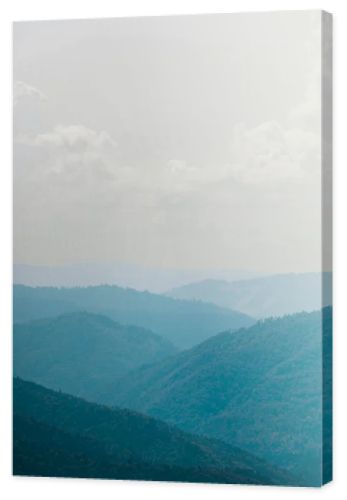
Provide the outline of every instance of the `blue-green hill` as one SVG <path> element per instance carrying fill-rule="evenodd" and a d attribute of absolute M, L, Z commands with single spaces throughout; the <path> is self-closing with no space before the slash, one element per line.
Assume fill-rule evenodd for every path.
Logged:
<path fill-rule="evenodd" d="M 138 326 L 151 330 L 171 342 L 179 348 L 188 348 L 203 341 L 220 331 L 227 329 L 235 329 L 255 323 L 251 317 L 226 308 L 222 308 L 215 305 L 174 299 L 160 295 L 112 286 L 100 286 L 81 288 L 59 288 L 41 287 L 33 288 L 15 284 L 13 293 L 14 317 L 14 322 L 25 322 L 30 320 L 50 317 L 72 312 L 86 311 L 105 315 L 120 323 Z"/>
<path fill-rule="evenodd" d="M 84 400 L 49 390 L 35 384 L 16 378 L 14 382 L 14 475 L 28 475 L 152 480 L 214 482 L 257 484 L 290 484 L 293 480 L 290 475 L 239 449 L 219 441 L 191 435 L 157 420 L 131 411 L 107 407 L 85 402 Z"/>
<path fill-rule="evenodd" d="M 327 378 L 331 372 L 331 308 L 324 308 L 323 312 L 303 313 L 261 321 L 246 329 L 222 333 L 187 351 L 182 352 L 155 365 L 137 370 L 124 377 L 114 390 L 113 401 L 119 405 L 135 409 L 166 421 L 188 431 L 228 441 L 290 471 L 308 485 L 319 485 L 322 481 L 322 386 L 323 382 L 322 365 L 322 344 L 325 344 L 325 367 Z M 326 412 L 330 411 L 330 398 L 327 391 Z M 329 457 L 329 436 L 327 435 L 326 457 Z M 327 379 L 326 390 L 331 386 Z"/>
<path fill-rule="evenodd" d="M 60 390 L 94 401 L 102 401 L 104 395 L 117 378 L 142 365 L 157 362 L 177 352 L 176 348 L 168 341 L 146 329 L 134 326 L 121 325 L 104 316 L 84 312 L 66 314 L 58 317 L 31 321 L 27 323 L 18 323 L 14 325 L 13 345 L 14 361 L 14 374 L 28 380 L 42 384 L 53 389 Z"/>

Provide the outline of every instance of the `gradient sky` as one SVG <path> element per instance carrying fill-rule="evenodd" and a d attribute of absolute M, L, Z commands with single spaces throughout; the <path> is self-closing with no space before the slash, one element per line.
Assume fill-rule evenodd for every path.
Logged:
<path fill-rule="evenodd" d="M 143 266 L 188 269 L 247 269 L 264 273 L 319 271 L 321 264 L 321 143 L 320 139 L 321 13 L 308 11 L 275 13 L 15 23 L 14 29 L 14 263 L 50 266 L 115 261 Z"/>

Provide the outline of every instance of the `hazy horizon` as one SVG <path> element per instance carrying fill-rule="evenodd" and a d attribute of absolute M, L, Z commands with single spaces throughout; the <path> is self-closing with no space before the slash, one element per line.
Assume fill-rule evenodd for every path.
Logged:
<path fill-rule="evenodd" d="M 211 270 L 201 269 L 166 269 L 154 267 L 143 267 L 126 263 L 105 262 L 103 263 L 83 263 L 72 265 L 52 267 L 15 264 L 13 272 L 14 284 L 23 284 L 35 286 L 87 286 L 107 284 L 111 284 L 143 290 L 155 291 L 160 293 L 172 288 L 193 282 L 208 280 L 222 280 L 231 281 L 256 278 L 264 275 L 246 270 L 220 269 Z"/>
<path fill-rule="evenodd" d="M 306 277 L 322 274 L 317 272 L 264 274 L 245 270 L 219 269 L 213 270 L 202 269 L 198 270 L 147 268 L 126 264 L 108 262 L 100 264 L 92 263 L 86 263 L 74 265 L 53 267 L 22 265 L 15 264 L 13 271 L 13 285 L 23 285 L 33 287 L 61 287 L 65 288 L 103 286 L 103 285 L 116 286 L 154 293 L 162 294 L 175 289 L 199 283 L 222 283 L 243 282 L 249 280 L 255 280 L 263 278 L 276 278 L 281 276 Z"/>

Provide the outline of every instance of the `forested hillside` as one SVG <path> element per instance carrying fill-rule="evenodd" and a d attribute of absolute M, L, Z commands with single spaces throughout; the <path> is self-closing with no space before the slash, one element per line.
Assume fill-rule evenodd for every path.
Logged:
<path fill-rule="evenodd" d="M 38 385 L 14 378 L 14 473 L 24 475 L 62 476 L 125 479 L 136 479 L 265 484 L 289 484 L 294 481 L 291 476 L 248 453 L 219 441 L 191 435 L 152 418 L 131 411 L 105 407 L 85 402 L 81 399 L 45 389 Z"/>
<path fill-rule="evenodd" d="M 226 308 L 221 308 L 213 304 L 205 304 L 174 299 L 160 295 L 112 286 L 100 286 L 81 288 L 57 288 L 41 287 L 33 288 L 15 284 L 13 297 L 15 322 L 24 322 L 36 319 L 51 317 L 67 313 L 85 311 L 105 315 L 122 324 L 130 324 L 151 330 L 171 342 L 179 348 L 188 348 L 225 329 L 234 329 L 254 323 L 253 319 L 247 315 L 236 312 Z"/>
<path fill-rule="evenodd" d="M 13 365 L 14 375 L 42 384 L 53 389 L 60 390 L 94 401 L 101 402 L 117 378 L 142 365 L 156 362 L 177 352 L 176 348 L 168 341 L 150 331 L 140 327 L 119 324 L 104 316 L 84 312 L 66 314 L 58 317 L 32 321 L 27 323 L 18 323 L 14 325 L 13 340 L 14 361 Z"/>
<path fill-rule="evenodd" d="M 322 324 L 325 338 L 331 338 L 331 308 L 325 308 L 322 312 L 302 313 L 277 319 L 268 319 L 257 323 L 249 328 L 230 333 L 222 333 L 191 349 L 149 367 L 137 370 L 125 377 L 115 389 L 113 399 L 119 405 L 133 408 L 179 426 L 188 431 L 222 439 L 261 456 L 273 463 L 286 468 L 314 485 L 321 482 L 322 388 Z M 331 373 L 331 357 L 326 349 L 325 366 L 327 373 Z"/>

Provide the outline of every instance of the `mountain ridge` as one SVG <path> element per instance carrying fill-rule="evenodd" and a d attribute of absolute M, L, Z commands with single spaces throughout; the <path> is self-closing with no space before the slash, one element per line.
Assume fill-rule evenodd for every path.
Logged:
<path fill-rule="evenodd" d="M 148 330 L 136 326 L 119 324 L 107 317 L 86 312 L 74 312 L 52 318 L 33 320 L 27 323 L 15 324 L 13 332 L 14 374 L 35 382 L 43 384 L 53 389 L 61 389 L 73 394 L 98 402 L 100 395 L 118 377 L 139 366 L 152 363 L 176 353 L 177 349 L 168 341 Z"/>
<path fill-rule="evenodd" d="M 292 273 L 271 275 L 248 279 L 230 281 L 209 279 L 191 283 L 169 290 L 164 295 L 185 300 L 192 300 L 213 303 L 221 307 L 227 307 L 243 312 L 259 319 L 271 316 L 280 316 L 302 311 L 313 311 L 325 306 L 331 305 L 332 281 L 331 273 Z"/>
<path fill-rule="evenodd" d="M 75 287 L 71 288 L 43 287 L 28 287 L 21 285 L 14 285 L 13 292 L 13 298 L 14 322 L 21 322 L 64 314 L 82 310 L 107 316 L 122 324 L 130 324 L 148 329 L 172 342 L 175 346 L 183 349 L 199 343 L 219 331 L 226 329 L 234 329 L 252 324 L 255 320 L 247 315 L 211 304 L 202 304 L 195 302 L 175 299 L 147 292 L 140 292 L 133 289 L 126 289 L 116 286 Z"/>
<path fill-rule="evenodd" d="M 328 307 L 320 311 L 290 315 L 258 321 L 255 325 L 232 332 L 223 332 L 186 351 L 182 352 L 152 366 L 133 371 L 121 379 L 114 401 L 119 406 L 125 406 L 161 419 L 190 432 L 218 438 L 242 447 L 300 476 L 317 485 L 321 482 L 322 382 L 321 338 L 331 338 L 332 309 Z M 326 371 L 331 365 L 330 354 L 326 351 Z"/>
<path fill-rule="evenodd" d="M 35 475 L 39 470 L 39 475 L 53 475 L 85 477 L 103 477 L 125 479 L 167 480 L 261 484 L 289 484 L 294 481 L 293 477 L 246 452 L 222 442 L 188 434 L 153 418 L 130 411 L 93 404 L 66 394 L 56 392 L 18 378 L 13 380 L 14 394 L 14 445 L 16 452 L 14 456 L 14 474 Z M 46 458 L 42 466 L 42 456 Z"/>

